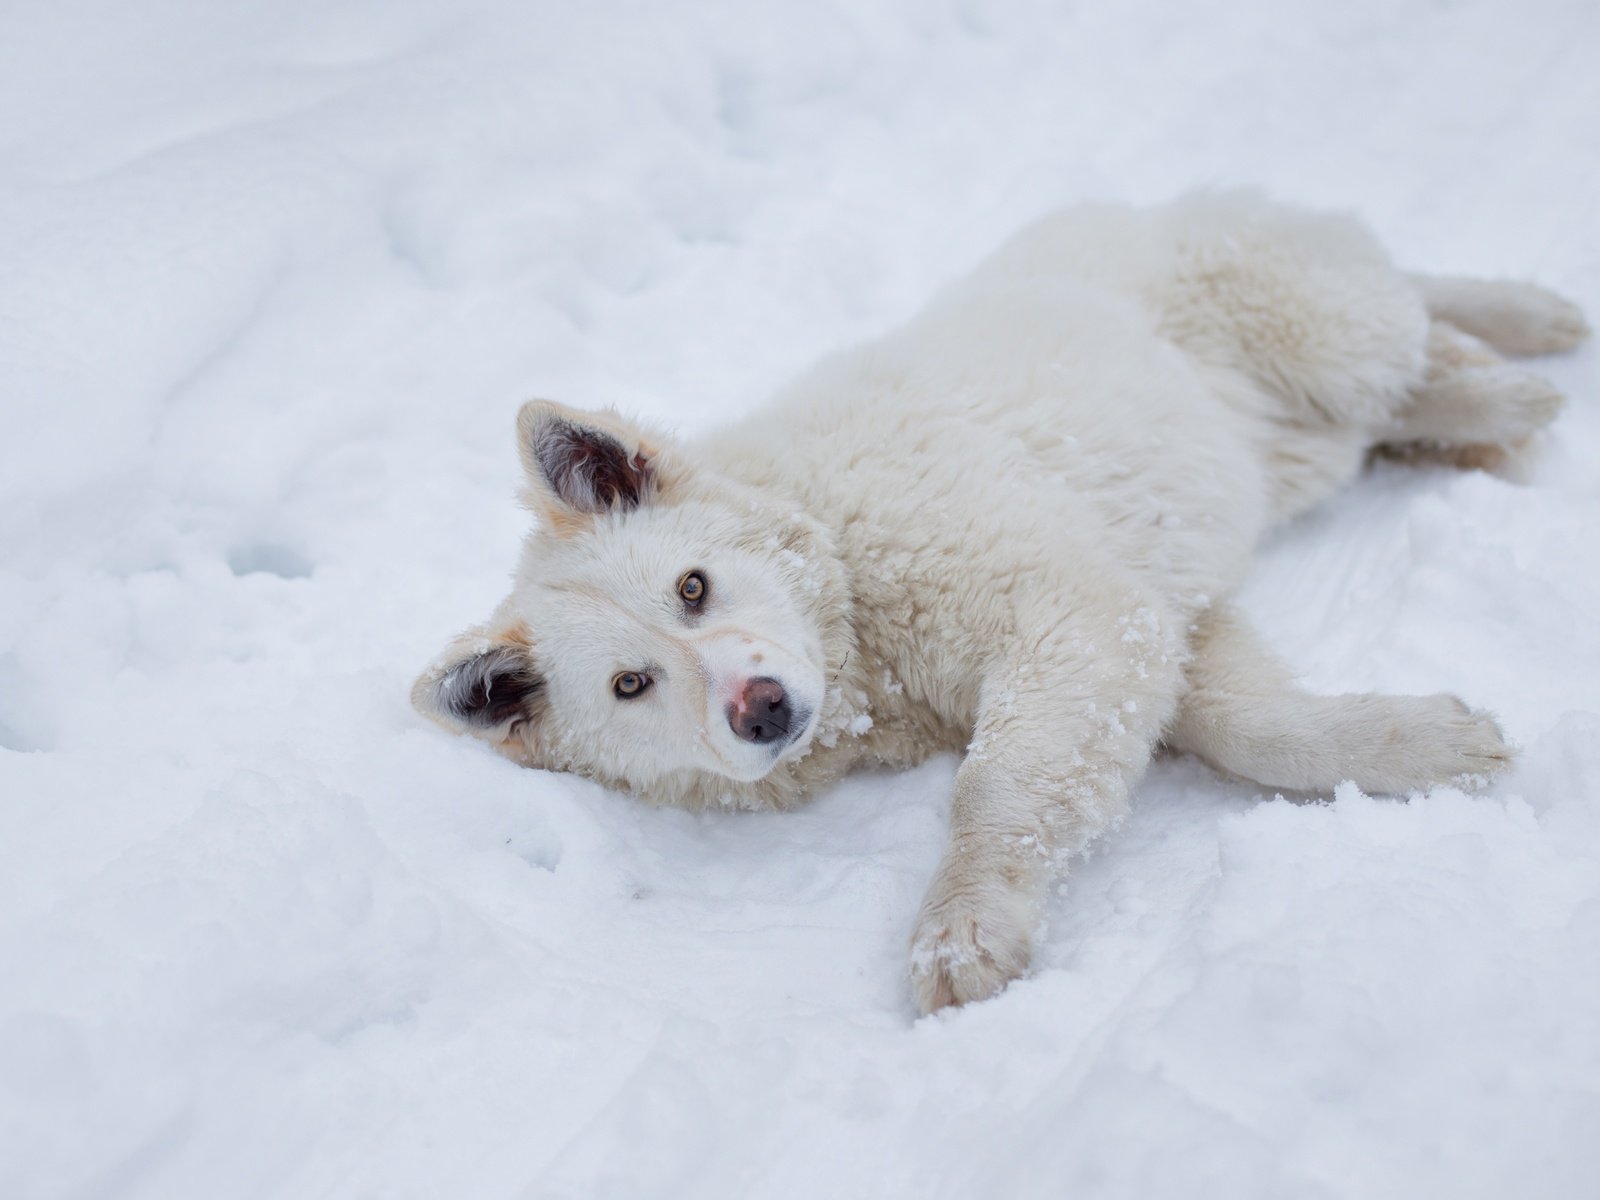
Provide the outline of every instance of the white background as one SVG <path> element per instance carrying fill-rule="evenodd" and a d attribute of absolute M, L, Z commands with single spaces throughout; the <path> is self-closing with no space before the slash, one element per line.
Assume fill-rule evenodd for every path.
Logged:
<path fill-rule="evenodd" d="M 987 1005 L 915 1023 L 903 974 L 910 918 L 939 851 L 953 762 L 858 778 L 790 817 L 656 813 L 577 781 L 523 771 L 422 723 L 405 700 L 414 672 L 503 594 L 521 528 L 511 419 L 528 396 L 615 405 L 689 432 L 753 406 L 817 353 L 888 327 L 1025 219 L 1074 198 L 1155 201 L 1194 185 L 1254 183 L 1295 202 L 1359 209 L 1408 266 L 1538 278 L 1600 311 L 1600 9 L 1591 2 L 1436 2 L 701 4 L 23 0 L 0 17 L 0 1196 L 542 1196 L 1556 1197 L 1592 1194 L 1600 1164 L 1600 413 L 1595 350 L 1546 366 L 1574 398 L 1521 480 L 1385 467 L 1268 546 L 1245 600 L 1271 638 L 1319 689 L 1451 690 L 1500 713 L 1525 757 L 1488 795 L 1291 805 L 1180 759 L 1152 770 L 1129 821 L 1064 883 L 1033 976 Z"/>

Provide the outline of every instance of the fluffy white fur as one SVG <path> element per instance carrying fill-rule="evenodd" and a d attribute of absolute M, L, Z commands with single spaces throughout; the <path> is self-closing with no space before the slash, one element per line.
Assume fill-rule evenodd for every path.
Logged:
<path fill-rule="evenodd" d="M 1313 696 L 1303 692 L 1226 605 L 1263 533 L 1349 481 L 1373 446 L 1418 443 L 1455 448 L 1518 441 L 1554 416 L 1560 396 L 1497 354 L 1565 349 L 1588 332 L 1572 305 L 1531 285 L 1414 278 L 1398 272 L 1360 223 L 1231 194 L 1192 197 L 1162 209 L 1076 208 L 1028 228 L 901 330 L 823 362 L 766 407 L 697 445 L 679 445 L 614 417 L 535 402 L 518 419 L 531 504 L 544 518 L 527 540 L 514 590 L 489 621 L 455 641 L 413 690 L 420 710 L 528 765 L 577 772 L 662 804 L 788 807 L 858 764 L 910 765 L 939 750 L 961 750 L 948 847 L 915 923 L 910 960 L 914 997 L 922 1011 L 990 996 L 1026 969 L 1044 885 L 1090 838 L 1115 824 L 1159 744 L 1266 785 L 1322 792 L 1346 779 L 1391 794 L 1491 775 L 1509 753 L 1494 723 L 1451 697 Z M 764 745 L 740 737 L 731 716 L 753 678 L 776 680 L 790 703 L 786 738 Z M 685 604 L 679 583 L 694 570 L 710 584 L 703 605 Z M 628 672 L 649 682 L 630 699 L 616 690 Z"/>

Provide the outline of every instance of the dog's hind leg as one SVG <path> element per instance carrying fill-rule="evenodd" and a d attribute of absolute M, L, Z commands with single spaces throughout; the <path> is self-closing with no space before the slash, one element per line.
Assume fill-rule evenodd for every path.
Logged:
<path fill-rule="evenodd" d="M 1431 317 L 1446 322 L 1508 355 L 1532 355 L 1571 350 L 1591 333 L 1580 308 L 1553 292 L 1529 283 L 1414 275 L 1410 279 L 1420 293 Z"/>
<path fill-rule="evenodd" d="M 1517 444 L 1551 421 L 1565 402 L 1561 393 L 1542 377 L 1508 363 L 1485 342 L 1443 320 L 1433 320 L 1428 334 L 1426 377 L 1376 440 L 1388 446 L 1418 443 L 1451 447 Z"/>
<path fill-rule="evenodd" d="M 1189 690 L 1162 742 L 1169 749 L 1193 754 L 1222 771 L 1271 787 L 1306 792 L 1327 792 L 1348 779 L 1369 794 L 1410 794 L 1437 784 L 1479 785 L 1507 764 L 1511 754 L 1495 722 L 1452 696 L 1312 695 L 1296 685 L 1290 672 L 1234 613 L 1218 605 L 1201 618 L 1192 643 L 1192 658 L 1186 669 Z"/>

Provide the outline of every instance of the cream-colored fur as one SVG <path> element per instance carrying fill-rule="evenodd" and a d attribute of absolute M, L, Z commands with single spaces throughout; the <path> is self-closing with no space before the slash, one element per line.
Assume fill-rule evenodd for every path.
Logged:
<path fill-rule="evenodd" d="M 858 764 L 909 765 L 943 749 L 964 751 L 952 801 L 950 843 L 913 928 L 913 996 L 922 1011 L 990 996 L 1026 969 L 1045 884 L 1091 838 L 1116 823 L 1157 745 L 1194 753 L 1228 772 L 1277 787 L 1324 792 L 1343 780 L 1394 794 L 1490 775 L 1508 755 L 1494 722 L 1450 697 L 1308 696 L 1226 607 L 1262 534 L 1345 484 L 1377 443 L 1481 444 L 1520 440 L 1553 416 L 1560 397 L 1495 353 L 1565 348 L 1585 332 L 1573 306 L 1531 285 L 1417 279 L 1398 273 L 1359 223 L 1231 194 L 1191 197 L 1163 209 L 1075 208 L 1028 228 L 901 330 L 823 362 L 765 408 L 697 444 L 680 445 L 615 417 L 535 402 L 518 419 L 531 506 L 544 517 L 527 541 L 514 590 L 490 621 L 456 640 L 413 690 L 420 710 L 528 765 L 575 771 L 662 804 L 756 808 L 790 806 Z M 781 739 L 757 743 L 739 731 L 755 679 L 783 692 Z M 700 604 L 684 599 L 688 572 L 700 572 L 710 591 Z"/>

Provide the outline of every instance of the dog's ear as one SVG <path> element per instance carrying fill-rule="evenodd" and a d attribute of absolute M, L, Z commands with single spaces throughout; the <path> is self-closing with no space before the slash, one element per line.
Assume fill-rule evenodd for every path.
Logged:
<path fill-rule="evenodd" d="M 641 433 L 610 413 L 582 413 L 548 401 L 534 401 L 522 406 L 517 421 L 519 453 L 532 486 L 532 498 L 555 519 L 576 514 L 590 516 L 612 511 L 629 511 L 648 501 L 657 484 L 654 460 L 658 452 Z"/>
<path fill-rule="evenodd" d="M 454 731 L 499 741 L 509 733 L 515 722 L 532 719 L 542 698 L 543 681 L 535 665 L 526 628 L 519 624 L 493 633 L 481 628 L 470 631 L 453 640 L 436 662 L 416 680 L 410 696 L 418 711 Z"/>

